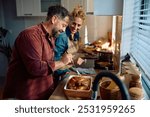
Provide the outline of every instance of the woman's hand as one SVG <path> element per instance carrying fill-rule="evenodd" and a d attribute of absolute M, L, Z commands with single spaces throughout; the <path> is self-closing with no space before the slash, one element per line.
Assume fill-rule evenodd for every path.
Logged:
<path fill-rule="evenodd" d="M 61 61 L 66 65 L 67 65 L 73 61 L 73 57 L 72 54 L 68 54 L 66 53 L 62 56 Z"/>
<path fill-rule="evenodd" d="M 77 60 L 77 64 L 80 65 L 85 61 L 83 59 L 79 57 Z"/>

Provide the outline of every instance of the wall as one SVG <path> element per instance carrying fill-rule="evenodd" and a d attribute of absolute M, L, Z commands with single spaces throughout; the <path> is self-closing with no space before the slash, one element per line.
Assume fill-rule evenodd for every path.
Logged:
<path fill-rule="evenodd" d="M 6 67 L 8 63 L 7 60 L 6 56 L 2 53 L 0 53 L 0 96 L 1 94 L 1 87 L 3 86 L 5 78 L 4 75 L 5 77 L 7 67 Z M 4 1 L 0 0 L 0 27 L 5 27 L 4 19 L 3 15 L 4 17 L 3 10 L 3 2 Z"/>
<path fill-rule="evenodd" d="M 8 38 L 9 38 L 10 42 L 11 47 L 12 46 L 14 42 L 15 39 L 20 31 L 21 30 L 24 28 L 24 22 L 23 18 L 17 18 L 16 15 L 16 9 L 15 0 L 3 0 L 3 8 L 4 14 L 3 12 L 4 16 L 3 16 L 5 19 L 5 28 L 8 29 L 11 34 Z"/>
<path fill-rule="evenodd" d="M 111 31 L 112 31 L 112 16 L 95 16 L 96 18 L 95 25 L 96 37 L 95 38 L 97 39 L 101 37 L 105 37 L 106 38 L 107 37 L 107 33 Z"/>
<path fill-rule="evenodd" d="M 10 42 L 12 46 L 16 38 L 20 31 L 21 31 L 25 28 L 32 25 L 36 24 L 43 21 L 44 17 L 31 17 L 27 18 L 23 17 L 17 17 L 16 12 L 16 4 L 15 0 L 2 0 L 3 2 L 4 13 L 5 23 L 6 29 L 8 29 L 10 31 L 11 35 L 11 40 L 10 38 L 11 42 Z"/>
<path fill-rule="evenodd" d="M 0 27 L 4 27 L 5 26 L 3 14 L 3 4 L 2 0 L 0 0 Z"/>
<path fill-rule="evenodd" d="M 111 14 L 116 15 L 122 15 L 122 12 L 123 8 L 122 10 L 123 6 L 123 0 L 94 0 L 94 14 L 97 15 L 113 15 Z"/>
<path fill-rule="evenodd" d="M 88 36 L 88 40 L 90 43 L 102 37 L 107 38 L 107 33 L 110 31 L 112 31 L 112 16 L 101 16 L 87 15 L 86 20 L 85 26 L 86 24 L 87 26 Z M 85 28 L 83 25 L 83 27 L 80 32 L 81 32 L 81 36 L 83 37 L 84 40 L 85 34 L 84 36 L 85 32 Z"/>
<path fill-rule="evenodd" d="M 20 31 L 21 31 L 25 28 L 32 25 L 39 23 L 45 20 L 45 17 L 31 17 L 27 18 L 23 17 L 17 17 L 16 14 L 16 4 L 15 0 L 0 0 L 0 27 L 3 26 L 3 28 L 8 29 L 9 31 L 7 35 L 6 36 L 5 40 L 6 44 L 8 44 L 12 47 L 16 38 Z M 2 53 L 0 53 L 0 86 L 3 85 L 5 79 L 4 79 L 6 75 L 6 72 L 8 64 L 7 57 Z"/>

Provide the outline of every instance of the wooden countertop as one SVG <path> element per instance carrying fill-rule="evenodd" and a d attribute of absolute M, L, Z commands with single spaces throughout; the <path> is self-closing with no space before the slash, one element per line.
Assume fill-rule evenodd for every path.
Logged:
<path fill-rule="evenodd" d="M 64 93 L 64 87 L 67 80 L 67 78 L 66 78 L 60 82 L 53 93 L 49 98 L 49 100 L 67 100 L 67 98 Z"/>

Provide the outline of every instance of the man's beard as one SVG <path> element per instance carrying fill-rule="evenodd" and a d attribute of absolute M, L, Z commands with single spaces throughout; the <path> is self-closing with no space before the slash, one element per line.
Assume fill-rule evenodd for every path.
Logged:
<path fill-rule="evenodd" d="M 56 38 L 59 36 L 60 32 L 60 31 L 55 28 L 52 30 L 52 35 L 55 39 Z"/>

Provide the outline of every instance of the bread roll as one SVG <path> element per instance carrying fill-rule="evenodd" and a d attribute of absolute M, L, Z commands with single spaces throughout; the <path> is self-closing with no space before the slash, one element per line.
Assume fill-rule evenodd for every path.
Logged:
<path fill-rule="evenodd" d="M 130 80 L 129 87 L 129 88 L 134 87 L 142 88 L 142 85 L 140 81 L 139 82 L 131 81 Z"/>
<path fill-rule="evenodd" d="M 133 87 L 129 89 L 129 93 L 131 97 L 132 100 L 141 100 L 143 97 L 144 96 L 143 91 L 141 88 L 135 87 Z"/>

